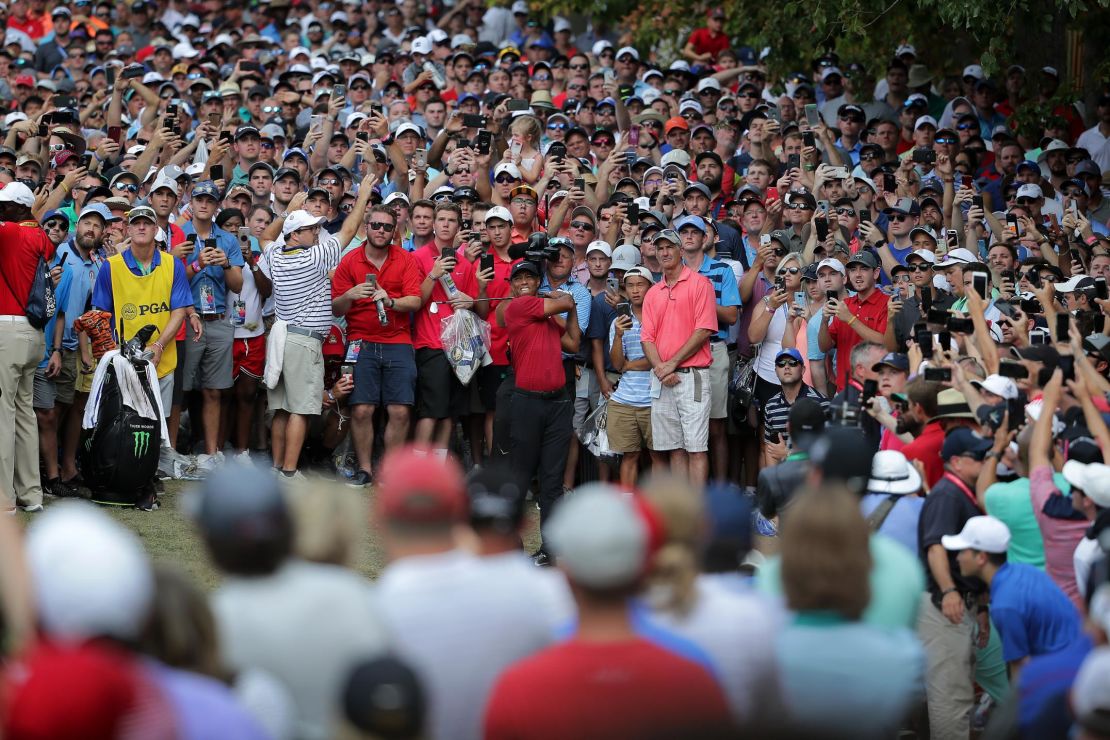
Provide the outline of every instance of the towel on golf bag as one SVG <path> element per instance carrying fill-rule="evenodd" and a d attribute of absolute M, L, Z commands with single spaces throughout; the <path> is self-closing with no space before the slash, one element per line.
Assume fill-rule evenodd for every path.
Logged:
<path fill-rule="evenodd" d="M 158 378 L 153 364 L 149 362 L 145 363 L 145 376 L 152 391 L 149 395 L 145 392 L 136 370 L 132 363 L 121 356 L 119 350 L 113 350 L 106 353 L 97 364 L 82 424 L 82 429 L 92 429 L 96 428 L 101 410 L 106 379 L 109 365 L 113 368 L 121 396 L 122 404 L 134 410 L 140 417 L 160 423 L 162 445 L 169 446 L 169 436 L 162 404 Z"/>

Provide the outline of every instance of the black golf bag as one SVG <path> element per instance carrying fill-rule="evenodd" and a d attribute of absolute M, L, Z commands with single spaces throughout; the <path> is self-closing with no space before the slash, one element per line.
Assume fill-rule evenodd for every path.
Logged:
<path fill-rule="evenodd" d="M 111 365 L 107 368 L 99 401 L 100 407 L 95 428 L 83 430 L 79 453 L 79 460 L 84 481 L 91 490 L 93 502 L 114 505 L 135 505 L 151 483 L 157 470 L 161 444 L 161 426 L 158 420 L 143 418 L 132 408 L 124 404 L 115 368 Z M 157 388 L 151 388 L 145 369 L 150 355 L 143 350 L 156 328 L 150 324 L 139 331 L 121 350 L 121 355 L 135 368 L 142 390 L 147 396 L 153 408 L 158 409 Z"/>

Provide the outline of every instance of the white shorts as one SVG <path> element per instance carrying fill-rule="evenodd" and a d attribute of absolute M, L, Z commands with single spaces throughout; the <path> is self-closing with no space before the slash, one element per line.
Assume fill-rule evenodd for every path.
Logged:
<path fill-rule="evenodd" d="M 686 372 L 677 372 L 678 384 L 671 387 L 660 385 L 658 397 L 653 401 L 651 408 L 652 448 L 658 451 L 683 450 L 690 452 L 706 452 L 708 448 L 708 425 L 710 416 L 711 394 L 708 368 L 693 368 Z"/>

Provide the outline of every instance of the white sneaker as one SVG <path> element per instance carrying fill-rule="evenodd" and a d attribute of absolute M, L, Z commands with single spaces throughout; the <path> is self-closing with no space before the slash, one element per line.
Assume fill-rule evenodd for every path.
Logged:
<path fill-rule="evenodd" d="M 215 468 L 218 462 L 215 456 L 203 453 L 196 456 L 195 463 L 195 469 L 199 472 L 209 472 Z"/>
<path fill-rule="evenodd" d="M 250 454 L 249 450 L 244 450 L 234 455 L 232 459 L 234 462 L 247 465 L 252 465 L 254 464 Z"/>
<path fill-rule="evenodd" d="M 24 506 L 20 506 L 19 509 L 25 512 L 30 513 L 36 513 L 41 512 L 45 509 L 42 504 L 34 504 L 36 505 Z"/>
<path fill-rule="evenodd" d="M 211 457 L 215 458 L 216 464 L 223 464 L 225 461 L 225 457 L 223 451 L 218 451 Z"/>

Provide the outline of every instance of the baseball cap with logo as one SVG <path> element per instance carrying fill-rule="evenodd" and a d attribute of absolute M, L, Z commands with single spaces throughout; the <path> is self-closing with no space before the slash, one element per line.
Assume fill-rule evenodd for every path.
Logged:
<path fill-rule="evenodd" d="M 289 214 L 282 226 L 282 235 L 288 235 L 297 230 L 321 224 L 327 219 L 315 216 L 302 209 L 298 209 Z"/>
<path fill-rule="evenodd" d="M 9 183 L 0 190 L 0 202 L 11 202 L 28 208 L 33 207 L 35 198 L 33 193 L 29 187 L 23 183 L 18 181 Z"/>
<path fill-rule="evenodd" d="M 138 206 L 127 211 L 127 220 L 129 224 L 139 219 L 147 219 L 154 223 L 157 223 L 157 218 L 153 209 L 148 206 Z"/>
<path fill-rule="evenodd" d="M 1100 463 L 1093 463 L 1085 464 L 1076 460 L 1068 460 L 1064 465 L 1061 471 L 1065 479 L 1072 487 L 1080 490 L 1098 506 L 1102 508 L 1110 508 L 1110 466 Z"/>
<path fill-rule="evenodd" d="M 949 267 L 953 265 L 974 263 L 978 261 L 976 255 L 966 248 L 958 248 L 948 252 L 941 261 L 935 263 L 935 269 L 941 269 Z"/>
<path fill-rule="evenodd" d="M 510 224 L 514 223 L 512 215 L 508 209 L 502 206 L 496 206 L 488 210 L 484 218 L 484 223 L 488 223 L 492 220 L 498 219 Z"/>
<path fill-rule="evenodd" d="M 192 193 L 192 198 L 196 198 L 202 196 L 206 196 L 214 199 L 218 201 L 220 198 L 220 190 L 216 184 L 210 180 L 206 180 L 195 183 Z"/>
<path fill-rule="evenodd" d="M 992 516 L 976 516 L 968 519 L 958 535 L 943 535 L 940 542 L 946 550 L 955 551 L 971 549 L 989 553 L 1001 554 L 1006 552 L 1010 543 L 1011 535 L 1009 528 L 1000 520 Z"/>
<path fill-rule="evenodd" d="M 643 266 L 634 266 L 626 271 L 623 279 L 626 281 L 631 277 L 638 277 L 644 279 L 650 284 L 654 284 L 655 280 L 650 270 Z"/>
<path fill-rule="evenodd" d="M 612 269 L 626 271 L 641 264 L 641 255 L 639 249 L 632 245 L 628 244 L 624 244 L 613 250 L 612 259 Z"/>

